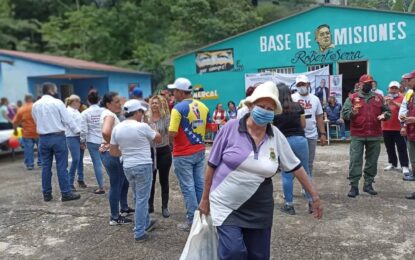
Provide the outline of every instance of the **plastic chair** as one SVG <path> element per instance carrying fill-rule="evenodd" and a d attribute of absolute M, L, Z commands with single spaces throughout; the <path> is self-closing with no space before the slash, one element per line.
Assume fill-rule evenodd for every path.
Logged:
<path fill-rule="evenodd" d="M 336 124 L 330 124 L 329 126 L 330 130 L 331 128 L 335 128 L 335 133 L 336 139 L 339 139 L 340 126 Z M 332 131 L 329 132 L 332 133 Z"/>

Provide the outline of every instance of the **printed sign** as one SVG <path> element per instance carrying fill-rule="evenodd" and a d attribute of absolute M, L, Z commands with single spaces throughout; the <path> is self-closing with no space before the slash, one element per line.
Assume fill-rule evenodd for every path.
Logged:
<path fill-rule="evenodd" d="M 234 69 L 234 64 L 233 49 L 221 49 L 223 50 L 205 51 L 196 52 L 195 62 L 196 64 L 196 73 L 206 73 L 213 72 L 228 71 Z"/>

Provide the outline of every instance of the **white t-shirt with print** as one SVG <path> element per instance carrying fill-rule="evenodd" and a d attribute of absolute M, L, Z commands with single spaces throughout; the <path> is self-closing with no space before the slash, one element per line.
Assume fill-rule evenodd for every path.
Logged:
<path fill-rule="evenodd" d="M 305 134 L 306 138 L 311 139 L 317 139 L 318 137 L 316 118 L 317 115 L 322 115 L 323 113 L 322 107 L 319 98 L 312 94 L 308 94 L 307 96 L 302 96 L 297 92 L 291 95 L 294 102 L 297 102 L 304 108 L 306 121 Z"/>
<path fill-rule="evenodd" d="M 130 168 L 139 165 L 148 164 L 152 164 L 151 153 L 151 142 L 155 139 L 156 133 L 148 124 L 140 122 L 133 120 L 127 119 L 117 125 L 113 129 L 110 143 L 113 145 L 119 145 L 119 149 L 121 150 L 123 163 L 123 168 Z"/>

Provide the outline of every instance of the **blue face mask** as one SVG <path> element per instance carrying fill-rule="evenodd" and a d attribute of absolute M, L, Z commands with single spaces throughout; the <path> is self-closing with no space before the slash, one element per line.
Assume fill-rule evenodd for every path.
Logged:
<path fill-rule="evenodd" d="M 273 121 L 274 117 L 274 111 L 270 111 L 262 108 L 258 106 L 254 106 L 251 113 L 252 118 L 256 125 L 264 126 Z"/>

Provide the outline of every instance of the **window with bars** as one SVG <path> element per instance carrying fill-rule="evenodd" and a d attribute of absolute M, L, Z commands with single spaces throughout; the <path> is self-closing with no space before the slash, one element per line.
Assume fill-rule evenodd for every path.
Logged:
<path fill-rule="evenodd" d="M 313 65 L 308 65 L 307 70 L 308 68 L 309 73 L 310 71 L 314 71 L 320 69 L 324 67 L 329 66 L 329 70 L 330 74 L 331 75 L 333 71 L 333 64 L 315 64 Z"/>
<path fill-rule="evenodd" d="M 258 69 L 258 72 L 273 72 L 285 74 L 291 74 L 295 73 L 295 67 L 275 67 L 273 68 L 264 68 Z"/>

